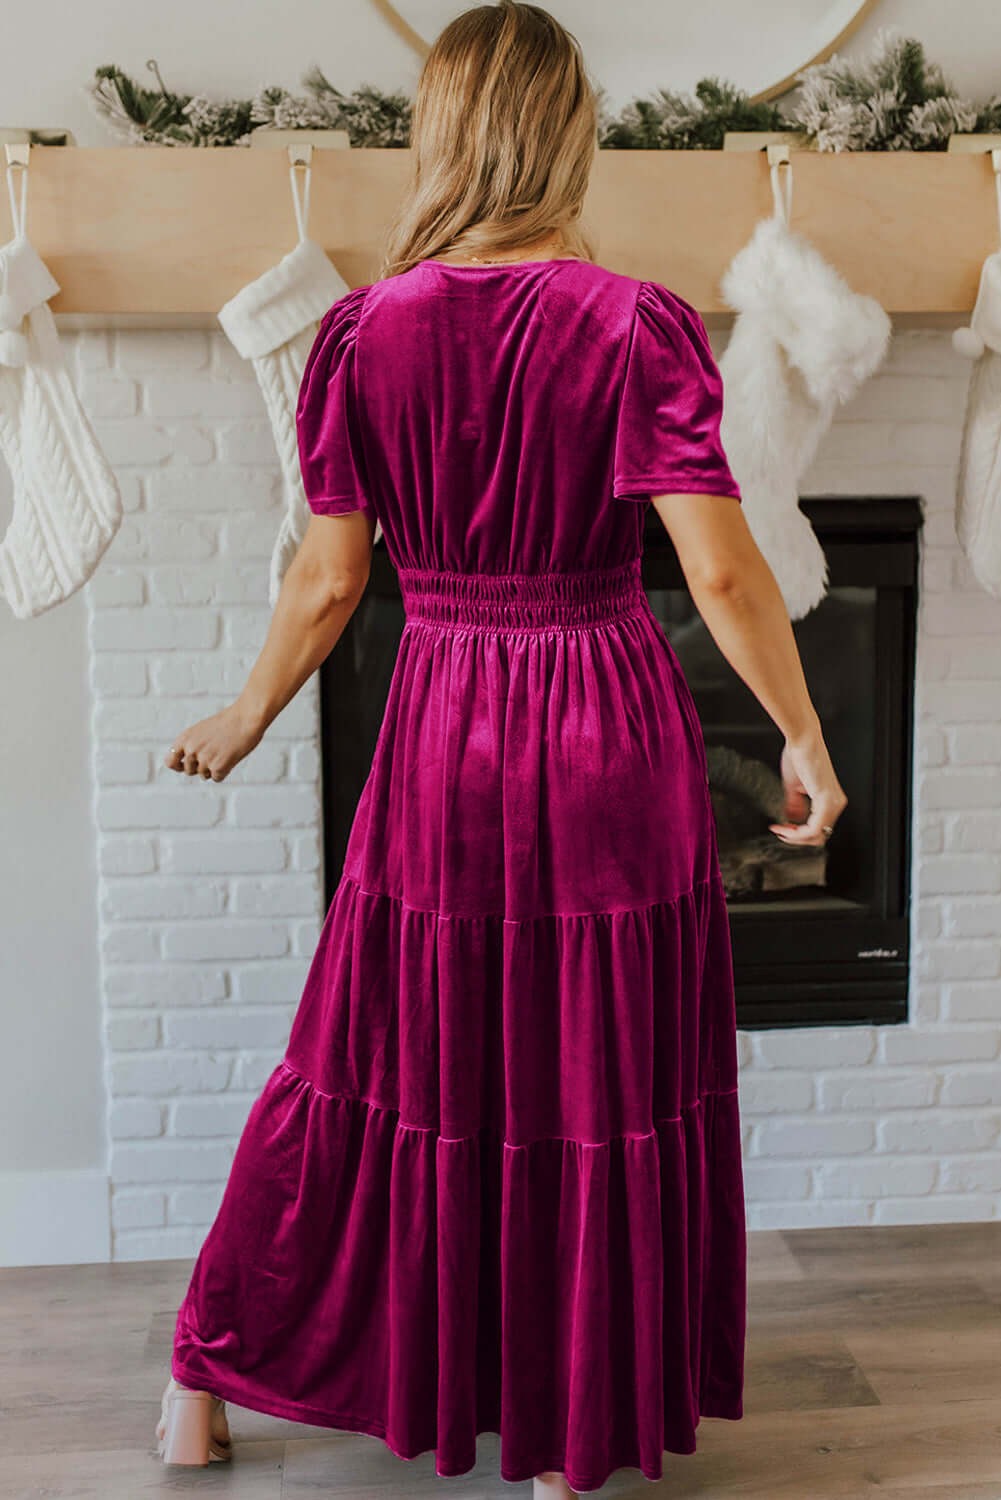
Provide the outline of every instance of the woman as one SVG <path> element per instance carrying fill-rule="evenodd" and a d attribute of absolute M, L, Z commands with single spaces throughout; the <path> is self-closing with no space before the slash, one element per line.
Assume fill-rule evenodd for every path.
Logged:
<path fill-rule="evenodd" d="M 731 957 L 702 740 L 689 689 L 639 580 L 643 517 L 652 503 L 674 541 L 693 599 L 721 649 L 786 736 L 781 766 L 791 818 L 810 799 L 806 821 L 773 826 L 788 843 L 823 843 L 844 805 L 774 579 L 750 537 L 719 436 L 722 386 L 700 315 L 676 293 L 599 267 L 578 224 L 596 142 L 596 104 L 575 41 L 540 7 L 504 0 L 464 12 L 439 35 L 422 72 L 413 119 L 415 179 L 378 280 L 344 294 L 324 316 L 304 369 L 296 415 L 303 480 L 313 516 L 282 590 L 262 653 L 236 703 L 182 733 L 166 764 L 184 774 L 223 780 L 337 643 L 366 586 L 376 518 L 400 577 L 406 617 L 378 744 L 286 1052 L 249 1114 L 218 1215 L 202 1247 L 181 1309 L 159 1431 L 168 1463 L 229 1456 L 224 1400 L 296 1420 L 377 1435 L 402 1458 L 434 1449 L 438 1475 L 468 1472 L 481 1430 L 500 1432 L 502 1477 L 534 1480 L 537 1497 L 596 1490 L 618 1466 L 661 1477 L 663 1451 L 693 1452 L 699 1416 L 741 1417 L 745 1315 L 745 1244 Z"/>

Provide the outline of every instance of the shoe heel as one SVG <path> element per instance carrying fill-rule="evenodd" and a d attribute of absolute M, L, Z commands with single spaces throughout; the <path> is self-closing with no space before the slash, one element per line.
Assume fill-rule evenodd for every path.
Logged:
<path fill-rule="evenodd" d="M 210 1461 L 212 1398 L 210 1393 L 177 1389 L 171 1394 L 167 1417 L 163 1453 L 163 1463 L 196 1466 L 207 1465 Z"/>

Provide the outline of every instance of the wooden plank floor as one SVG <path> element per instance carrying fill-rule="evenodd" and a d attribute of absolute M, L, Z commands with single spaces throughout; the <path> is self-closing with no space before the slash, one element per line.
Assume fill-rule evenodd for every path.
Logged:
<path fill-rule="evenodd" d="M 739 1423 L 703 1418 L 696 1455 L 664 1455 L 664 1479 L 654 1486 L 636 1470 L 619 1470 L 599 1492 L 603 1500 L 655 1500 L 655 1496 L 728 1500 L 839 1500 L 883 1496 L 893 1500 L 1001 1500 L 1001 1223 L 756 1232 L 749 1235 L 749 1295 L 744 1418 Z M 206 1469 L 166 1468 L 157 1457 L 153 1432 L 166 1379 L 176 1311 L 190 1274 L 190 1262 L 172 1261 L 0 1270 L 0 1500 L 82 1497 L 134 1500 L 156 1493 L 223 1494 L 245 1500 L 295 1500 L 299 1497 L 486 1500 L 531 1493 L 531 1485 L 513 1485 L 498 1478 L 499 1437 L 480 1435 L 477 1467 L 466 1476 L 439 1479 L 430 1452 L 412 1461 L 399 1460 L 375 1437 L 339 1433 L 271 1418 L 228 1404 L 235 1459 Z"/>

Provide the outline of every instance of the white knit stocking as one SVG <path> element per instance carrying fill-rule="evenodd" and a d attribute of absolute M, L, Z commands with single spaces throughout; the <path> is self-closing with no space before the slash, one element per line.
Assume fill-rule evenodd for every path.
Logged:
<path fill-rule="evenodd" d="M 971 375 L 961 446 L 956 499 L 956 531 L 974 575 L 982 587 L 994 597 L 1001 598 L 1001 353 L 987 348 L 979 359 Z"/>
<path fill-rule="evenodd" d="M 309 517 L 301 479 L 294 414 L 303 368 L 318 325 L 312 321 L 307 327 L 271 353 L 253 359 L 252 363 L 267 409 L 282 470 L 285 496 L 285 509 L 273 550 L 269 578 L 269 601 L 274 606 L 284 575 L 302 540 Z"/>
<path fill-rule="evenodd" d="M 252 363 L 267 409 L 282 470 L 286 506 L 272 556 L 269 581 L 269 601 L 274 606 L 284 574 L 302 540 L 310 517 L 302 482 L 295 427 L 295 409 L 305 362 L 322 318 L 332 303 L 350 289 L 319 244 L 303 236 L 293 251 L 228 301 L 218 313 L 219 322 L 237 351 Z"/>
<path fill-rule="evenodd" d="M 19 214 L 12 195 L 16 236 L 0 250 L 0 450 L 11 474 L 14 490 L 13 516 L 0 546 L 0 591 L 17 618 L 30 618 L 65 600 L 89 578 L 120 524 L 123 511 L 118 486 L 74 389 L 48 300 L 60 287 L 23 233 L 23 206 Z"/>

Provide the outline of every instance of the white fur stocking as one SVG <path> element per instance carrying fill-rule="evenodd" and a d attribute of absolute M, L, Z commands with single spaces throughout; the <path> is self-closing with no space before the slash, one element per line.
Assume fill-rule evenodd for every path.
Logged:
<path fill-rule="evenodd" d="M 808 467 L 838 405 L 850 398 L 884 359 L 892 329 L 889 318 L 876 300 L 856 293 L 811 244 L 776 215 L 759 221 L 748 243 L 734 257 L 719 283 L 724 299 L 737 313 L 729 343 L 719 361 L 725 392 L 720 436 L 741 491 L 746 520 L 780 587 L 791 619 L 805 615 L 823 599 L 828 579 L 826 558 L 814 531 L 798 505 L 798 481 Z"/>

